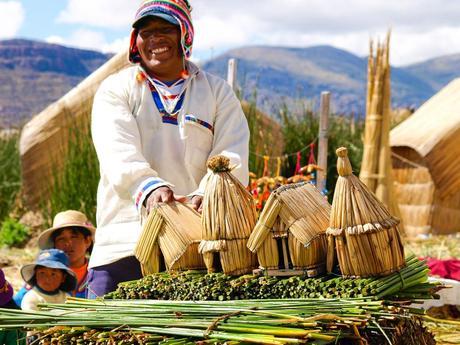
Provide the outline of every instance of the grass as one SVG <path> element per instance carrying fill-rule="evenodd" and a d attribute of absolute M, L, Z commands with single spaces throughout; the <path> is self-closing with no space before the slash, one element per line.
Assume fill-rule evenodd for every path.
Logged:
<path fill-rule="evenodd" d="M 18 145 L 19 137 L 19 133 L 12 133 L 11 135 L 0 137 L 0 223 L 6 218 L 13 208 L 15 200 L 21 187 L 21 178 L 20 159 Z"/>
<path fill-rule="evenodd" d="M 69 139 L 67 152 L 64 153 L 65 161 L 62 170 L 53 172 L 52 192 L 51 196 L 43 206 L 45 218 L 49 224 L 56 213 L 69 209 L 78 210 L 84 213 L 95 225 L 96 215 L 96 204 L 97 186 L 100 178 L 99 169 L 99 165 L 96 154 L 90 135 L 89 124 L 84 124 L 80 126 L 76 125 L 69 131 Z"/>
<path fill-rule="evenodd" d="M 348 147 L 348 155 L 352 164 L 354 173 L 358 176 L 360 168 L 363 148 L 362 137 L 364 126 L 363 121 L 358 121 L 353 128 L 351 118 L 338 115 L 330 115 L 329 120 L 328 161 L 326 188 L 330 202 L 338 175 L 336 168 L 337 158 L 335 151 L 338 147 L 343 146 Z M 319 116 L 306 107 L 304 107 L 298 112 L 294 112 L 284 108 L 281 113 L 282 119 L 282 126 L 285 143 L 285 154 L 299 152 L 310 143 L 315 142 L 315 157 L 316 159 L 318 146 L 317 140 L 319 128 Z M 297 157 L 294 155 L 289 155 L 285 162 L 283 172 L 283 176 L 288 177 L 294 175 Z M 308 165 L 308 157 L 310 150 L 302 151 L 301 166 Z"/>

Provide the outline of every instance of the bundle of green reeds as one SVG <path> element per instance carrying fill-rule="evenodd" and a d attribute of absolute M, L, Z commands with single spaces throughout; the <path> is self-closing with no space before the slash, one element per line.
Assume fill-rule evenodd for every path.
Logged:
<path fill-rule="evenodd" d="M 294 343 L 315 344 L 366 344 L 368 333 L 374 336 L 379 332 L 382 339 L 390 339 L 397 330 L 395 326 L 401 319 L 410 322 L 411 315 L 402 308 L 388 307 L 381 301 L 371 301 L 364 299 L 323 299 L 287 300 L 211 302 L 148 301 L 144 300 L 118 301 L 88 300 L 70 298 L 66 304 L 43 304 L 39 313 L 33 313 L 8 309 L 0 309 L 1 329 L 38 330 L 39 340 L 44 338 L 40 333 L 49 334 L 52 328 L 72 327 L 79 332 L 86 329 L 91 329 L 107 332 L 98 333 L 101 343 L 110 339 L 114 332 L 140 332 L 159 336 L 148 340 L 150 344 L 161 343 L 164 337 L 175 338 L 181 343 L 191 341 L 203 341 L 218 344 L 230 342 L 237 343 L 282 344 Z M 418 323 L 411 323 L 411 327 L 405 328 L 405 345 L 433 344 L 431 335 L 416 327 Z M 77 337 L 77 331 L 73 331 L 74 337 L 68 343 L 85 343 L 85 339 Z M 411 340 L 414 330 L 417 336 L 415 342 Z M 64 335 L 61 340 L 69 340 L 69 335 Z M 379 326 L 384 321 L 385 327 Z M 420 342 L 426 338 L 427 342 Z"/>
<path fill-rule="evenodd" d="M 256 256 L 247 249 L 247 241 L 256 222 L 257 215 L 252 197 L 238 179 L 231 173 L 230 160 L 224 156 L 216 156 L 209 159 L 208 164 L 210 171 L 207 176 L 207 180 L 204 194 L 202 212 L 202 240 L 199 246 L 199 251 L 203 256 L 208 272 L 222 271 L 227 274 L 238 275 L 250 272 L 257 266 Z"/>
<path fill-rule="evenodd" d="M 159 203 L 150 213 L 144 224 L 142 232 L 135 249 L 135 255 L 141 264 L 143 274 L 146 275 L 159 272 L 161 259 L 162 254 L 167 270 L 173 270 L 205 269 L 205 265 L 202 257 L 198 252 L 198 246 L 201 239 L 201 222 L 200 215 L 193 209 L 189 205 L 178 202 L 171 203 Z"/>
<path fill-rule="evenodd" d="M 329 222 L 330 205 L 317 189 L 309 183 L 304 182 L 279 187 L 270 196 L 248 241 L 248 248 L 257 254 L 261 268 L 275 270 L 279 268 L 311 272 L 311 277 L 325 272 L 327 249 L 326 236 L 325 232 Z"/>
<path fill-rule="evenodd" d="M 352 172 L 352 168 L 347 155 L 347 148 L 341 147 L 336 152 L 338 157 L 337 168 L 339 174 L 334 195 L 330 220 L 330 226 L 327 231 L 328 237 L 328 270 L 333 271 L 335 254 L 337 254 L 340 270 L 344 276 L 367 277 L 384 276 L 401 269 L 404 265 L 404 250 L 398 229 L 399 220 L 391 215 L 385 207 Z"/>
<path fill-rule="evenodd" d="M 114 292 L 106 296 L 106 298 L 125 299 L 195 300 L 230 300 L 263 299 L 306 298 L 350 298 L 373 297 L 381 299 L 418 300 L 436 298 L 436 293 L 442 286 L 438 284 L 428 282 L 428 269 L 424 261 L 421 261 L 414 257 L 408 257 L 406 266 L 401 271 L 382 278 L 359 279 L 355 278 L 344 278 L 331 275 L 318 278 L 308 278 L 304 276 L 297 276 L 288 278 L 250 275 L 235 277 L 219 273 L 204 274 L 196 271 L 192 272 L 163 273 L 147 276 L 140 280 L 121 283 Z"/>

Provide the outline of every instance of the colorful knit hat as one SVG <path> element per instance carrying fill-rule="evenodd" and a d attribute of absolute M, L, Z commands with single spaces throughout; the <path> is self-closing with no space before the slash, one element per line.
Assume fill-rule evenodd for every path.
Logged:
<path fill-rule="evenodd" d="M 173 24 L 180 26 L 181 34 L 181 45 L 184 56 L 187 60 L 191 57 L 194 32 L 191 17 L 191 7 L 187 0 L 144 0 L 136 13 L 133 23 L 133 29 L 131 33 L 129 55 L 129 61 L 133 63 L 139 63 L 141 60 L 136 43 L 138 32 L 138 28 L 137 26 L 142 19 L 148 16 L 155 16 L 163 19 Z"/>

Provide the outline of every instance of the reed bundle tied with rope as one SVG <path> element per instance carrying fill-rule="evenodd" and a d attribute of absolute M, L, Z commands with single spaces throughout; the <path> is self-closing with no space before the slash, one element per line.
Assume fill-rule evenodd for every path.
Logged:
<path fill-rule="evenodd" d="M 208 272 L 215 272 L 222 268 L 223 273 L 235 275 L 244 274 L 252 271 L 257 265 L 257 257 L 246 248 L 247 242 L 256 222 L 257 215 L 252 196 L 235 176 L 231 172 L 230 161 L 228 157 L 218 155 L 209 159 L 207 181 L 202 204 L 202 240 L 199 246 L 199 251 L 203 256 Z"/>
<path fill-rule="evenodd" d="M 352 174 L 352 168 L 347 155 L 347 148 L 341 147 L 336 152 L 338 157 L 337 168 L 339 175 L 337 182 L 333 201 L 329 227 L 327 231 L 328 237 L 328 270 L 332 272 L 336 253 L 341 272 L 345 276 L 368 277 L 387 275 L 400 269 L 405 266 L 404 251 L 398 229 L 399 220 L 391 215 L 386 208 L 366 186 L 357 177 Z"/>
<path fill-rule="evenodd" d="M 180 202 L 174 202 L 172 203 L 160 203 L 151 211 L 144 224 L 142 232 L 135 249 L 135 255 L 141 264 L 143 274 L 145 275 L 160 272 L 161 254 L 163 257 L 165 265 L 168 270 L 206 269 L 202 256 L 198 253 L 198 246 L 201 239 L 201 222 L 200 215 L 188 205 Z"/>
<path fill-rule="evenodd" d="M 329 222 L 330 206 L 327 201 L 314 186 L 306 182 L 279 187 L 271 194 L 248 241 L 248 248 L 257 254 L 260 266 L 265 269 L 291 268 L 310 272 L 309 277 L 325 272 L 326 257 L 327 253 L 326 232 Z"/>

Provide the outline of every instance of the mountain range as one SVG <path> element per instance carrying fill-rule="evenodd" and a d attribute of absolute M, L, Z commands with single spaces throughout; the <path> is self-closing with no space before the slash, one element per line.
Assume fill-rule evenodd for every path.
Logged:
<path fill-rule="evenodd" d="M 257 46 L 251 46 L 231 50 L 213 59 L 202 64 L 203 69 L 226 78 L 228 58 L 236 58 L 238 62 L 238 82 L 243 97 L 247 99 L 256 99 L 259 107 L 276 118 L 282 104 L 293 104 L 300 99 L 309 99 L 316 103 L 321 92 L 327 90 L 331 92 L 334 112 L 362 114 L 364 110 L 364 100 L 366 87 L 367 59 L 330 46 L 318 46 L 306 48 L 296 48 Z M 89 74 L 109 59 L 111 55 L 41 42 L 21 39 L 0 41 L 0 127 L 19 127 L 31 117 L 62 96 Z M 417 107 L 429 98 L 452 79 L 460 76 L 460 54 L 441 57 L 403 67 L 392 67 L 392 101 L 394 107 Z"/>

